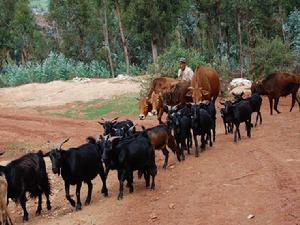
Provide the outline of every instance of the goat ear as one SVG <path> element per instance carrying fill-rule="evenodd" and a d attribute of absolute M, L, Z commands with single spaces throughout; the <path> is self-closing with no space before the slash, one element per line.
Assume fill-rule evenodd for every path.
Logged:
<path fill-rule="evenodd" d="M 101 126 L 105 123 L 104 122 L 100 122 L 99 120 L 98 124 L 100 124 Z"/>
<path fill-rule="evenodd" d="M 44 154 L 43 153 L 43 157 L 48 157 L 50 155 L 50 151 Z"/>

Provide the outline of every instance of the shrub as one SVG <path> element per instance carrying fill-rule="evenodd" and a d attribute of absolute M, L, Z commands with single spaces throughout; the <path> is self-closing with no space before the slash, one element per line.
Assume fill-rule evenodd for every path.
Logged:
<path fill-rule="evenodd" d="M 284 70 L 293 63 L 294 56 L 291 50 L 289 45 L 283 43 L 281 39 L 277 37 L 271 40 L 264 38 L 258 37 L 256 45 L 253 51 L 253 55 L 255 60 L 254 65 L 254 75 L 253 73 L 254 78 L 261 75 L 266 75 L 273 71 L 278 70 Z"/>
<path fill-rule="evenodd" d="M 294 51 L 297 56 L 298 62 L 300 62 L 300 22 L 300 10 L 294 9 L 296 10 L 292 11 L 288 17 L 288 21 L 287 22 L 285 25 L 285 30 L 288 32 L 292 45 Z"/>
<path fill-rule="evenodd" d="M 26 64 L 18 66 L 16 65 L 9 65 L 4 69 L 5 73 L 1 74 L 0 80 L 1 80 L 0 84 L 4 86 L 15 86 L 27 83 L 38 82 L 49 82 L 55 80 L 64 80 L 71 79 L 77 76 L 80 77 L 87 77 L 91 78 L 98 77 L 109 77 L 110 73 L 106 66 L 105 62 L 93 61 L 88 64 L 81 62 L 68 59 L 62 54 L 59 54 L 51 52 L 49 55 L 41 64 L 29 62 Z"/>

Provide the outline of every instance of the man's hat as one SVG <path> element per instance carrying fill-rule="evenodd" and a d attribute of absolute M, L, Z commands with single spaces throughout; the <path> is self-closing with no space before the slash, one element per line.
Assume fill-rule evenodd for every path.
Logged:
<path fill-rule="evenodd" d="M 184 63 L 186 63 L 186 58 L 183 57 L 179 59 L 179 62 Z"/>

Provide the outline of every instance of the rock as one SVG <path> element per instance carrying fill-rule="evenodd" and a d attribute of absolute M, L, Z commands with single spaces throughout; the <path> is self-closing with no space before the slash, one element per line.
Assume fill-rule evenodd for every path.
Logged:
<path fill-rule="evenodd" d="M 249 219 L 253 219 L 255 216 L 253 214 L 249 214 L 247 218 Z"/>
<path fill-rule="evenodd" d="M 150 216 L 151 221 L 152 220 L 156 220 L 158 217 L 155 213 L 151 213 Z"/>
<path fill-rule="evenodd" d="M 242 78 L 237 78 L 235 80 L 234 78 L 231 82 L 230 81 L 229 88 L 232 89 L 239 86 L 245 86 L 249 88 L 251 88 L 252 82 L 252 81 Z"/>
<path fill-rule="evenodd" d="M 174 203 L 170 203 L 169 205 L 169 209 L 175 209 L 175 204 Z"/>
<path fill-rule="evenodd" d="M 239 86 L 234 88 L 229 92 L 232 96 L 233 92 L 235 94 L 239 94 L 243 92 L 244 92 L 244 96 L 251 96 L 251 91 L 250 87 L 244 86 Z"/>

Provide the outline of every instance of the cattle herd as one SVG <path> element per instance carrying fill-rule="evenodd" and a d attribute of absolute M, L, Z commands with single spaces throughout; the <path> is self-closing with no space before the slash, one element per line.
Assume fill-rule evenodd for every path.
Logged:
<path fill-rule="evenodd" d="M 220 84 L 219 77 L 216 71 L 210 68 L 198 66 L 191 82 L 177 80 L 165 77 L 156 78 L 152 82 L 149 89 L 148 96 L 139 99 L 140 120 L 144 120 L 149 112 L 157 116 L 160 125 L 149 128 L 142 127 L 138 132 L 135 124 L 130 120 L 118 121 L 118 117 L 112 120 L 100 119 L 99 124 L 104 128 L 104 133 L 96 138 L 88 137 L 87 142 L 77 147 L 62 149 L 63 145 L 68 139 L 57 145 L 53 145 L 47 153 L 40 151 L 36 153 L 30 153 L 10 162 L 5 166 L 0 166 L 0 224 L 12 224 L 7 208 L 9 197 L 20 204 L 23 210 L 23 221 L 28 221 L 28 213 L 26 209 L 27 193 L 32 197 L 38 197 L 37 216 L 42 212 L 42 195 L 45 195 L 47 210 L 51 209 L 50 199 L 51 189 L 45 164 L 44 157 L 49 157 L 52 165 L 52 172 L 61 176 L 64 182 L 66 199 L 78 210 L 82 208 L 80 193 L 82 182 L 87 183 L 88 191 L 85 204 L 90 205 L 93 187 L 92 181 L 98 174 L 102 182 L 101 194 L 108 197 L 108 190 L 106 184 L 106 180 L 110 170 L 117 170 L 119 185 L 118 199 L 123 199 L 124 185 L 125 180 L 130 193 L 133 192 L 133 172 L 138 170 L 138 178 L 144 177 L 146 188 L 155 189 L 155 177 L 157 173 L 157 167 L 155 161 L 155 150 L 162 150 L 165 157 L 163 168 L 167 169 L 169 154 L 168 148 L 174 153 L 179 161 L 185 160 L 185 150 L 190 155 L 193 145 L 195 157 L 199 156 L 198 136 L 200 136 L 200 150 L 204 151 L 207 145 L 212 146 L 216 139 L 216 110 L 215 103 L 220 90 Z M 292 95 L 292 108 L 297 100 L 300 109 L 300 102 L 296 95 L 298 89 L 300 85 L 300 76 L 287 73 L 273 73 L 261 81 L 253 82 L 251 97 L 244 97 L 242 93 L 234 94 L 234 100 L 221 100 L 220 104 L 225 106 L 219 110 L 224 124 L 225 134 L 234 133 L 234 142 L 241 138 L 240 131 L 240 124 L 245 123 L 247 136 L 251 138 L 251 130 L 253 126 L 251 119 L 252 113 L 257 112 L 255 126 L 258 122 L 262 123 L 261 107 L 262 101 L 261 95 L 267 95 L 270 101 L 270 111 L 272 115 L 273 103 L 275 99 L 274 109 L 279 113 L 277 106 L 280 96 Z M 70 196 L 70 185 L 76 185 L 76 201 Z M 165 124 L 162 120 L 163 113 L 167 114 Z"/>

